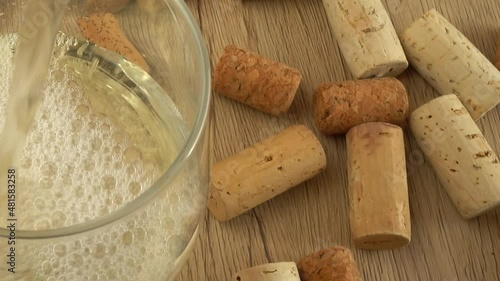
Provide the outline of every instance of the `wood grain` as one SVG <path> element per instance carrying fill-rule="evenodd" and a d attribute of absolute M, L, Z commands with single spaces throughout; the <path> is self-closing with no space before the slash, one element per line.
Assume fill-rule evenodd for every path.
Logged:
<path fill-rule="evenodd" d="M 412 242 L 408 247 L 390 251 L 369 251 L 353 249 L 348 218 L 347 175 L 346 146 L 344 136 L 328 137 L 318 132 L 314 125 L 312 110 L 312 94 L 315 87 L 323 82 L 340 81 L 352 78 L 333 38 L 322 3 L 318 0 L 186 0 L 200 24 L 214 65 L 226 44 L 236 44 L 298 68 L 303 72 L 304 80 L 288 115 L 278 118 L 267 115 L 215 94 L 215 160 L 220 160 L 260 140 L 297 123 L 305 124 L 314 130 L 325 148 L 328 159 L 327 170 L 317 177 L 229 222 L 219 223 L 208 213 L 203 223 L 195 251 L 179 277 L 178 281 L 203 280 L 230 280 L 232 274 L 244 268 L 270 262 L 293 261 L 316 250 L 337 245 L 345 245 L 353 250 L 365 280 L 391 280 L 494 281 L 500 279 L 500 210 L 469 221 L 462 219 L 445 192 L 409 132 L 405 132 L 411 212 L 413 231 Z M 500 0 L 385 0 L 385 4 L 393 20 L 396 30 L 400 32 L 429 9 L 435 8 L 460 30 L 490 59 L 494 59 L 496 41 L 500 34 Z M 439 95 L 412 68 L 399 77 L 409 90 L 411 110 Z M 496 152 L 500 152 L 500 106 L 479 121 L 480 128 Z"/>

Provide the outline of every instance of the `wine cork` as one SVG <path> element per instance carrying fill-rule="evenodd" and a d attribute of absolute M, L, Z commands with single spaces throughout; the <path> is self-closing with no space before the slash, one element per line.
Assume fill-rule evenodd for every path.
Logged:
<path fill-rule="evenodd" d="M 456 95 L 451 94 L 442 96 L 427 103 L 415 110 L 410 117 L 410 127 L 420 147 L 433 167 L 438 178 L 462 216 L 467 219 L 473 218 L 496 208 L 500 207 L 500 164 L 497 156 L 489 145 L 471 116 Z"/>
<path fill-rule="evenodd" d="M 497 43 L 497 47 L 496 54 L 495 64 L 496 68 L 500 70 L 500 38 Z"/>
<path fill-rule="evenodd" d="M 267 113 L 278 116 L 287 112 L 293 101 L 297 90 L 300 84 L 302 76 L 298 70 L 287 65 L 269 60 L 257 54 L 245 49 L 239 48 L 233 45 L 229 45 L 224 50 L 224 52 L 215 69 L 213 77 L 213 89 L 218 93 L 254 108 Z"/>
<path fill-rule="evenodd" d="M 85 17 L 78 19 L 78 25 L 83 35 L 86 39 L 99 46 L 115 52 L 125 57 L 130 61 L 135 63 L 146 71 L 149 71 L 149 67 L 141 54 L 129 40 L 121 28 L 117 17 L 111 13 L 99 12 L 93 14 L 88 17 Z"/>
<path fill-rule="evenodd" d="M 318 129 L 326 135 L 346 133 L 349 129 L 357 125 L 368 122 L 386 122 L 395 124 L 399 126 L 404 126 L 409 113 L 409 105 L 407 92 L 403 84 L 398 80 L 394 78 L 381 78 L 374 79 L 351 81 L 323 84 L 316 89 L 313 98 L 315 121 Z"/>
<path fill-rule="evenodd" d="M 107 0 L 86 0 L 87 6 L 91 11 L 98 12 L 103 12 L 116 13 L 127 7 L 132 0 L 111 0 L 113 1 Z"/>
<path fill-rule="evenodd" d="M 362 278 L 355 260 L 350 250 L 344 247 L 338 246 L 316 252 L 302 258 L 297 264 L 301 280 L 304 281 L 362 281 Z"/>
<path fill-rule="evenodd" d="M 393 249 L 407 245 L 411 239 L 411 226 L 408 193 L 404 141 L 402 128 L 386 123 L 367 123 L 351 128 L 346 137 L 347 143 L 350 204 L 350 222 L 352 235 L 355 246 L 359 248 L 376 250 Z"/>
<path fill-rule="evenodd" d="M 345 60 L 353 76 L 357 79 L 391 76 L 396 76 L 403 72 L 408 66 L 408 62 L 396 32 L 389 16 L 385 8 L 380 0 L 323 0 L 324 5 L 331 28 Z"/>
<path fill-rule="evenodd" d="M 326 167 L 326 157 L 322 146 L 311 130 L 302 125 L 295 125 L 281 132 L 215 164 L 212 168 L 212 177 L 209 198 L 208 207 L 212 214 L 220 221 L 227 221 L 317 175 Z"/>
<path fill-rule="evenodd" d="M 405 30 L 401 37 L 401 41 L 411 64 L 441 95 L 456 94 L 469 112 L 473 119 L 477 120 L 500 103 L 500 73 L 490 61 L 456 28 L 440 14 L 435 10 L 431 10 L 422 17 L 411 24 L 409 28 Z"/>
<path fill-rule="evenodd" d="M 301 281 L 298 272 L 296 264 L 293 262 L 280 262 L 278 263 L 273 263 L 265 264 L 245 269 L 233 275 L 232 280 L 235 281 Z"/>

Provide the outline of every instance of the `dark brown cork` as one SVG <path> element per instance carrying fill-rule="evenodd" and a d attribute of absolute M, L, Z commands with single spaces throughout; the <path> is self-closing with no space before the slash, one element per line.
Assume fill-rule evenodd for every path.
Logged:
<path fill-rule="evenodd" d="M 409 114 L 409 104 L 407 92 L 403 84 L 398 80 L 394 78 L 380 78 L 374 79 L 361 80 L 322 84 L 315 91 L 313 99 L 315 121 L 318 128 L 323 133 L 328 135 L 345 133 L 354 126 L 369 122 L 385 122 L 404 127 Z"/>
<path fill-rule="evenodd" d="M 301 280 L 302 281 L 362 281 L 362 277 L 352 254 L 349 249 L 340 246 L 336 246 L 331 248 L 325 249 L 311 254 L 302 258 L 297 264 Z"/>
<path fill-rule="evenodd" d="M 272 61 L 246 49 L 239 48 L 233 45 L 229 45 L 224 50 L 224 52 L 215 69 L 213 76 L 213 87 L 214 91 L 221 95 L 225 96 L 264 112 L 278 116 L 287 112 L 294 99 L 296 93 L 302 78 L 301 73 L 296 69 L 281 63 Z"/>

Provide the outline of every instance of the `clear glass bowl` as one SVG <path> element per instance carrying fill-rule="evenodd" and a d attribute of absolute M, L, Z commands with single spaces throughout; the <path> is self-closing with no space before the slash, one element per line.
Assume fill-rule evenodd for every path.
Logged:
<path fill-rule="evenodd" d="M 0 280 L 148 280 L 173 280 L 183 265 L 196 237 L 199 221 L 205 213 L 209 178 L 210 156 L 210 74 L 208 58 L 201 34 L 187 6 L 182 0 L 132 1 L 79 0 L 70 2 L 58 29 L 46 82 L 42 90 L 42 99 L 34 117 L 34 123 L 27 135 L 22 157 L 5 171 L 16 183 L 3 179 L 0 185 L 0 241 Z M 45 8 L 44 1 L 34 0 L 40 5 L 32 16 L 21 19 L 29 1 L 3 1 L 0 5 L 0 54 L 4 58 L 0 64 L 0 125 L 2 138 L 9 136 L 7 110 L 10 86 L 21 80 L 12 79 L 16 45 L 25 37 L 18 35 L 22 26 L 38 33 L 51 23 L 53 6 L 65 0 L 54 0 Z M 86 38 L 79 23 L 93 18 L 97 12 L 106 22 L 117 21 L 122 31 L 148 65 L 141 64 L 128 55 L 123 56 L 111 47 L 107 49 L 93 39 Z M 124 7 L 109 7 L 98 2 L 118 4 L 124 2 Z M 13 193 L 16 198 L 6 197 Z"/>

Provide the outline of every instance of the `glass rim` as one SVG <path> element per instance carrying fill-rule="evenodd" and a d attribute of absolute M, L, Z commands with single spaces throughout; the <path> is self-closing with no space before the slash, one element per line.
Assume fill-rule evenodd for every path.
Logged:
<path fill-rule="evenodd" d="M 16 230 L 15 234 L 16 239 L 25 240 L 37 240 L 58 238 L 82 234 L 107 226 L 127 216 L 132 214 L 152 200 L 160 192 L 171 183 L 182 167 L 193 152 L 196 146 L 203 138 L 204 129 L 207 129 L 208 116 L 210 111 L 211 97 L 210 82 L 211 84 L 210 67 L 208 54 L 201 31 L 195 21 L 190 9 L 184 1 L 174 0 L 175 4 L 180 6 L 181 15 L 185 18 L 189 29 L 195 38 L 196 43 L 196 50 L 201 59 L 199 63 L 201 67 L 201 101 L 197 110 L 197 114 L 194 125 L 184 146 L 176 158 L 164 173 L 145 191 L 136 198 L 110 213 L 103 216 L 97 217 L 89 221 L 59 228 L 44 230 Z M 0 238 L 5 237 L 9 237 L 10 231 L 4 227 L 0 227 Z"/>

